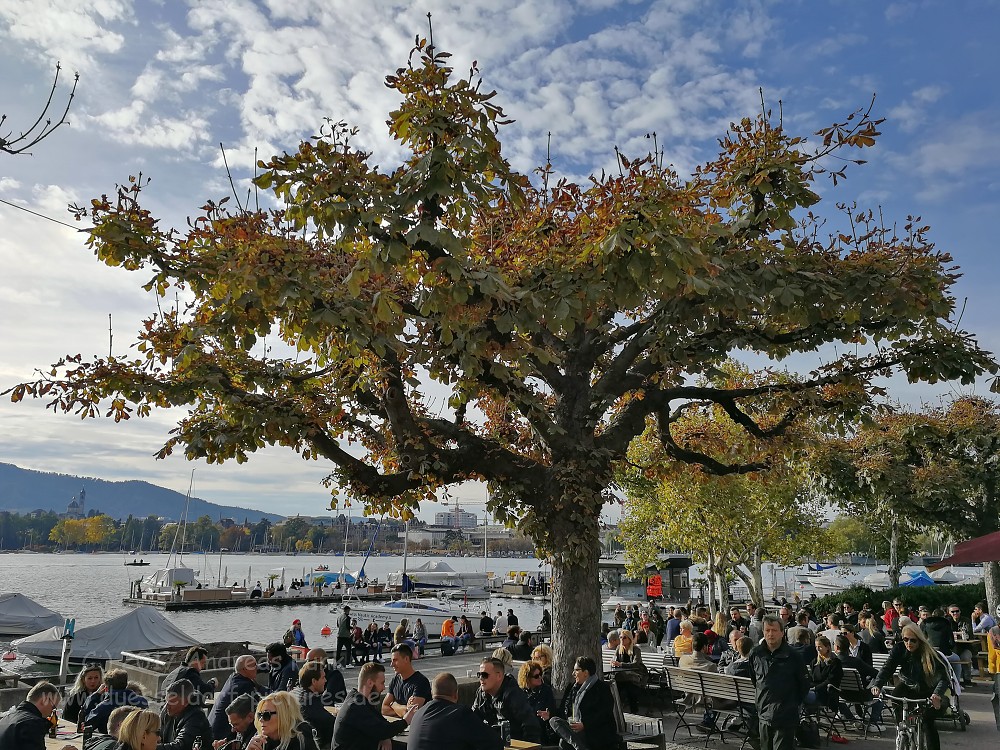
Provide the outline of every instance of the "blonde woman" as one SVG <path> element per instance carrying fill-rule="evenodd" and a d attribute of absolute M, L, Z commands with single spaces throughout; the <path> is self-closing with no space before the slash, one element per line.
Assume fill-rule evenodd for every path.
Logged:
<path fill-rule="evenodd" d="M 67 721 L 76 724 L 86 717 L 81 714 L 85 702 L 92 694 L 96 693 L 103 683 L 103 668 L 95 663 L 87 666 L 78 674 L 73 687 L 66 700 L 61 716 Z"/>
<path fill-rule="evenodd" d="M 674 656 L 678 657 L 691 654 L 693 650 L 692 646 L 693 626 L 690 620 L 685 619 L 680 622 L 680 634 L 673 639 L 672 643 Z"/>
<path fill-rule="evenodd" d="M 307 725 L 304 732 L 300 727 L 303 721 L 299 703 L 290 692 L 280 691 L 271 694 L 262 699 L 258 705 L 255 716 L 255 723 L 258 733 L 250 741 L 246 750 L 318 750 Z"/>
<path fill-rule="evenodd" d="M 522 665 L 518 674 L 517 681 L 520 688 L 524 691 L 533 710 L 539 720 L 541 735 L 548 740 L 556 739 L 550 733 L 548 719 L 554 715 L 558 715 L 558 706 L 551 685 L 544 682 L 542 664 L 533 660 L 529 660 Z"/>
<path fill-rule="evenodd" d="M 146 709 L 138 709 L 133 711 L 124 719 L 119 730 L 117 750 L 155 750 L 160 738 L 160 718 L 156 712 Z"/>
<path fill-rule="evenodd" d="M 873 694 L 878 695 L 883 687 L 890 682 L 895 672 L 899 669 L 900 683 L 893 692 L 893 696 L 908 698 L 930 698 L 932 707 L 925 710 L 922 718 L 928 750 L 940 750 L 940 741 L 934 721 L 939 716 L 944 696 L 949 687 L 950 664 L 939 656 L 918 627 L 910 622 L 902 626 L 900 641 L 893 648 L 887 661 L 879 671 L 872 688 Z"/>
<path fill-rule="evenodd" d="M 510 652 L 506 648 L 498 647 L 491 655 L 492 658 L 500 660 L 504 666 L 504 670 L 506 674 L 513 674 L 513 658 Z"/>
<path fill-rule="evenodd" d="M 640 649 L 635 647 L 635 637 L 632 631 L 625 629 L 619 630 L 620 638 L 620 645 L 611 661 L 611 665 L 614 671 L 614 679 L 619 688 L 623 698 L 627 700 L 630 706 L 630 710 L 633 714 L 638 712 L 638 701 L 640 693 L 646 686 L 648 682 L 648 671 L 643 663 Z"/>
<path fill-rule="evenodd" d="M 536 662 L 541 665 L 543 672 L 543 679 L 545 683 L 551 685 L 552 669 L 554 661 L 554 655 L 551 648 L 545 644 L 540 644 L 533 649 L 531 656 L 531 660 Z"/>

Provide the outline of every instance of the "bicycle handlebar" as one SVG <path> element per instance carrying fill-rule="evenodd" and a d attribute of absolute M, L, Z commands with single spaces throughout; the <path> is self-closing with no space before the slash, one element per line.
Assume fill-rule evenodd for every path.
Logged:
<path fill-rule="evenodd" d="M 900 696 L 896 696 L 891 693 L 884 692 L 880 692 L 880 696 L 884 699 L 906 705 L 931 705 L 931 698 L 908 698 Z"/>

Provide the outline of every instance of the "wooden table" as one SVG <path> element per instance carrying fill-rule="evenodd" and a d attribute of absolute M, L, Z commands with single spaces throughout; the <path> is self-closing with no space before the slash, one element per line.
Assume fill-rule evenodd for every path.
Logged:
<path fill-rule="evenodd" d="M 76 725 L 70 722 L 60 719 L 57 729 L 57 738 L 46 737 L 45 744 L 46 750 L 61 750 L 68 745 L 82 750 L 82 745 L 83 739 L 82 734 L 78 733 Z"/>

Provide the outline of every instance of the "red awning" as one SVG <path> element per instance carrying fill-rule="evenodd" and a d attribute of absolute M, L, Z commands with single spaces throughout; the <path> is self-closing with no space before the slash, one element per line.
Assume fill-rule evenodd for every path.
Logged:
<path fill-rule="evenodd" d="M 932 570 L 951 565 L 959 565 L 995 561 L 1000 561 L 1000 530 L 959 544 L 955 548 L 953 555 L 927 567 Z"/>

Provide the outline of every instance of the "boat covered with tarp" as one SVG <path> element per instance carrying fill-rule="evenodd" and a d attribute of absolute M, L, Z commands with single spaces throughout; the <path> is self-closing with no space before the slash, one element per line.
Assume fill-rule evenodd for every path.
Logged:
<path fill-rule="evenodd" d="M 122 652 L 188 647 L 195 645 L 196 641 L 167 620 L 156 608 L 141 606 L 119 617 L 97 625 L 76 629 L 69 660 L 73 663 L 82 663 L 120 659 Z M 36 661 L 60 661 L 63 643 L 63 627 L 60 625 L 28 637 L 13 641 L 12 646 L 21 654 L 28 656 Z"/>
<path fill-rule="evenodd" d="M 62 615 L 43 606 L 28 597 L 18 593 L 0 594 L 0 636 L 21 636 L 34 634 L 52 627 L 62 626 L 65 622 Z"/>

